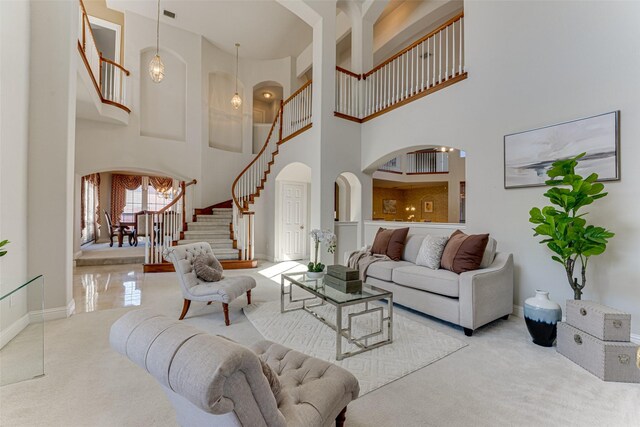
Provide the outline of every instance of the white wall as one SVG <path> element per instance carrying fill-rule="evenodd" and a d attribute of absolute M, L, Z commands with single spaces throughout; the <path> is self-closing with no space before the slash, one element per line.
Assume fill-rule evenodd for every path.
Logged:
<path fill-rule="evenodd" d="M 498 250 L 513 253 L 516 265 L 516 284 L 514 303 L 519 305 L 538 288 L 548 289 L 553 299 L 560 302 L 573 297 L 561 267 L 550 260 L 550 252 L 533 237 L 528 218 L 529 208 L 545 204 L 542 188 L 504 190 L 503 185 L 503 136 L 510 133 L 615 110 L 621 110 L 621 158 L 622 180 L 606 184 L 610 195 L 589 208 L 589 221 L 611 228 L 617 234 L 604 255 L 592 258 L 584 297 L 630 312 L 633 318 L 632 332 L 640 334 L 640 274 L 635 267 L 639 254 L 640 231 L 637 226 L 637 184 L 640 180 L 640 169 L 634 165 L 640 155 L 640 122 L 634 118 L 640 115 L 640 53 L 640 27 L 636 24 L 640 11 L 640 3 L 630 2 L 465 2 L 465 49 L 469 79 L 365 123 L 362 128 L 362 167 L 367 168 L 379 158 L 396 149 L 427 143 L 465 148 L 467 152 L 467 227 L 470 232 L 490 232 L 498 241 Z"/>
<path fill-rule="evenodd" d="M 0 295 L 4 295 L 19 286 L 27 277 L 27 161 L 28 145 L 29 57 L 30 29 L 29 2 L 1 1 L 0 6 L 0 241 L 7 239 L 12 242 L 4 248 L 8 253 L 0 259 Z M 16 294 L 11 301 L 7 300 L 0 303 L 0 347 L 15 334 L 24 323 L 13 328 L 14 332 L 6 331 L 27 313 L 27 303 L 26 290 Z"/>

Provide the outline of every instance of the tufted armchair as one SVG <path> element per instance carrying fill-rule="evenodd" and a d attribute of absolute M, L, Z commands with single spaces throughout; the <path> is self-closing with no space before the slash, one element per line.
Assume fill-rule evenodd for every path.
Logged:
<path fill-rule="evenodd" d="M 229 317 L 228 304 L 246 292 L 248 304 L 251 304 L 251 291 L 256 285 L 255 279 L 248 276 L 240 276 L 228 277 L 216 282 L 204 282 L 197 277 L 193 269 L 193 263 L 196 257 L 202 254 L 214 254 L 208 242 L 200 242 L 191 244 L 175 246 L 166 248 L 163 253 L 164 258 L 172 263 L 177 274 L 184 299 L 183 308 L 179 321 L 185 317 L 192 301 L 203 301 L 209 304 L 214 301 L 222 302 L 226 326 L 230 324 Z"/>
<path fill-rule="evenodd" d="M 161 385 L 175 408 L 178 422 L 182 426 L 197 427 L 201 426 L 302 427 L 321 427 L 333 425 L 334 419 L 338 427 L 344 423 L 347 404 L 358 397 L 359 387 L 357 379 L 350 373 L 337 365 L 299 353 L 275 343 L 264 341 L 254 344 L 253 350 L 221 337 L 209 335 L 191 326 L 157 314 L 149 309 L 130 311 L 111 326 L 110 345 L 151 374 Z M 267 363 L 277 375 L 281 384 L 279 393 L 275 396 L 262 370 L 260 359 Z"/>

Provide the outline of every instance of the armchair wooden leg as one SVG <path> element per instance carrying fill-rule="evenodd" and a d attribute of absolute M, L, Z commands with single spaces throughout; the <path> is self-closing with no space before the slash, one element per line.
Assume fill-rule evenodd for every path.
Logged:
<path fill-rule="evenodd" d="M 227 303 L 223 303 L 223 308 L 225 320 L 225 325 L 228 326 L 230 325 L 229 316 L 229 310 L 228 305 Z"/>
<path fill-rule="evenodd" d="M 335 420 L 336 422 L 336 427 L 343 427 L 346 419 L 346 415 L 347 407 L 345 407 L 338 415 Z"/>
<path fill-rule="evenodd" d="M 207 305 L 211 305 L 213 301 L 209 301 L 208 303 L 207 301 Z"/>
<path fill-rule="evenodd" d="M 184 300 L 183 309 L 181 314 L 179 318 L 179 320 L 183 320 L 187 313 L 189 309 L 191 302 L 191 300 L 185 299 Z"/>
<path fill-rule="evenodd" d="M 247 297 L 247 302 L 249 306 L 251 303 L 251 290 L 248 290 L 246 293 Z"/>

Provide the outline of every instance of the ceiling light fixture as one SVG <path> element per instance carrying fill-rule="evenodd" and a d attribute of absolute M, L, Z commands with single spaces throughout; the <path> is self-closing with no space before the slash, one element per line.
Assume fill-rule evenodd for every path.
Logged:
<path fill-rule="evenodd" d="M 151 78 L 154 83 L 159 83 L 163 80 L 164 76 L 164 65 L 159 54 L 159 30 L 160 8 L 160 0 L 158 0 L 157 15 L 156 53 L 156 54 L 149 64 L 149 73 Z"/>
<path fill-rule="evenodd" d="M 271 99 L 273 96 L 274 95 L 269 92 L 264 92 L 263 95 L 264 98 L 267 99 Z"/>
<path fill-rule="evenodd" d="M 240 45 L 241 44 L 237 43 L 235 44 L 236 48 L 236 68 L 235 89 L 235 93 L 231 100 L 231 104 L 235 110 L 239 109 L 242 103 L 242 100 L 238 93 L 238 65 L 239 61 L 238 56 L 238 50 Z"/>

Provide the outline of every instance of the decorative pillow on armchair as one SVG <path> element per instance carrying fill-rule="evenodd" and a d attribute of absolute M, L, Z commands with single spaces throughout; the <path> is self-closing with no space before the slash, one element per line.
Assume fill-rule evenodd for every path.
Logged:
<path fill-rule="evenodd" d="M 195 273 L 198 278 L 206 282 L 215 282 L 221 280 L 223 277 L 223 268 L 221 264 L 213 254 L 201 254 L 196 257 L 193 264 L 193 268 Z"/>
<path fill-rule="evenodd" d="M 441 267 L 459 274 L 468 271 L 476 270 L 480 267 L 489 238 L 489 234 L 468 235 L 457 229 L 450 237 L 442 255 L 441 263 Z"/>

